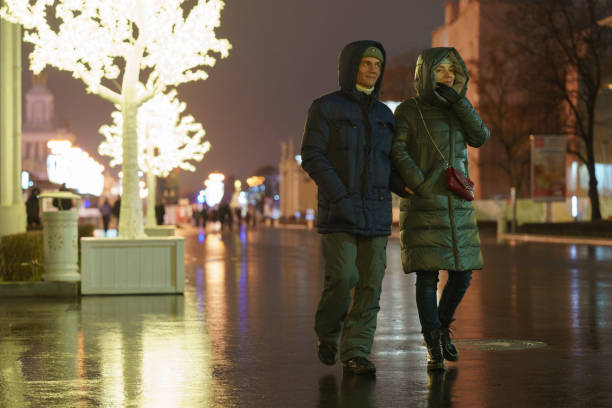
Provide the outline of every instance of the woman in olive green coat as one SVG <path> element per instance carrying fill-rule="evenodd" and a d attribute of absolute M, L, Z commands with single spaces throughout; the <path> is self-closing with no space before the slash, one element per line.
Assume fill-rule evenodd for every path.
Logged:
<path fill-rule="evenodd" d="M 402 103 L 396 110 L 396 131 L 392 146 L 391 159 L 404 181 L 415 194 L 401 200 L 400 213 L 402 260 L 404 272 L 417 272 L 416 296 L 420 322 L 428 351 L 427 370 L 444 370 L 444 358 L 453 361 L 458 359 L 457 351 L 450 339 L 449 327 L 455 311 L 470 283 L 472 270 L 482 269 L 483 264 L 478 231 L 472 203 L 450 192 L 446 185 L 446 168 L 449 163 L 458 171 L 469 177 L 467 146 L 480 147 L 489 138 L 489 131 L 466 97 L 468 73 L 462 58 L 454 48 L 441 47 L 425 50 L 418 58 L 415 76 L 417 96 Z M 439 303 L 437 303 L 438 270 L 448 270 L 449 277 Z"/>

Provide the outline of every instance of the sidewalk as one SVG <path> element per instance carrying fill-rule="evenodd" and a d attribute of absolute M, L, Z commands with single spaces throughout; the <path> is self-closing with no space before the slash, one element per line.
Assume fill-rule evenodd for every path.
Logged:
<path fill-rule="evenodd" d="M 612 310 L 612 249 L 570 246 L 562 244 L 527 243 L 523 245 L 500 244 L 489 230 L 481 234 L 486 270 L 474 272 L 471 286 L 456 315 L 454 340 L 460 352 L 460 361 L 447 364 L 446 374 L 428 376 L 414 294 L 415 276 L 402 273 L 399 240 L 389 240 L 387 264 L 371 358 L 377 366 L 376 377 L 344 377 L 340 364 L 325 367 L 316 359 L 313 320 L 323 283 L 320 237 L 313 230 L 263 227 L 252 230 L 213 232 L 182 228 L 176 233 L 185 237 L 186 282 L 184 295 L 156 296 L 96 296 L 56 299 L 28 298 L 0 299 L 0 407 L 154 407 L 339 408 L 440 407 L 467 408 L 612 407 L 612 371 L 608 370 L 612 347 Z M 442 285 L 447 273 L 440 273 Z"/>

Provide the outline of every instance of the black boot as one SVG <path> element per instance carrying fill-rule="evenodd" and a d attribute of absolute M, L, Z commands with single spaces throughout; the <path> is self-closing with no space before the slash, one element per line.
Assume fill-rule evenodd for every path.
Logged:
<path fill-rule="evenodd" d="M 458 361 L 458 352 L 456 348 L 452 343 L 451 338 L 450 327 L 442 327 L 441 332 L 441 340 L 443 355 L 446 360 L 451 361 Z"/>
<path fill-rule="evenodd" d="M 427 366 L 427 371 L 445 371 L 444 363 L 444 359 L 442 350 L 441 335 L 441 330 L 432 330 L 431 331 L 423 333 L 428 353 Z"/>

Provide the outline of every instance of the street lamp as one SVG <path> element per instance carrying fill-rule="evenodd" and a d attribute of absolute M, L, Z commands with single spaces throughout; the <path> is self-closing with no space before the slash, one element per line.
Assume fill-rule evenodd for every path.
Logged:
<path fill-rule="evenodd" d="M 249 187 L 255 187 L 260 185 L 264 183 L 265 181 L 265 177 L 261 176 L 252 176 L 247 179 L 247 183 Z"/>
<path fill-rule="evenodd" d="M 206 187 L 205 192 L 205 196 L 206 202 L 209 207 L 213 207 L 220 203 L 223 197 L 224 193 L 224 185 L 223 181 L 226 177 L 220 173 L 212 173 L 208 175 L 208 179 L 203 182 Z"/>

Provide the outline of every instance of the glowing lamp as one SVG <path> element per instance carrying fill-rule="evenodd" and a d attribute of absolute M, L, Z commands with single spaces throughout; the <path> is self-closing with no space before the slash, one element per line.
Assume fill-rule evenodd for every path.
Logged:
<path fill-rule="evenodd" d="M 573 195 L 571 198 L 571 214 L 574 219 L 576 219 L 578 215 L 578 203 L 577 196 Z"/>
<path fill-rule="evenodd" d="M 200 190 L 197 197 L 196 196 L 196 201 L 201 204 L 204 204 L 206 201 L 205 194 L 205 190 Z"/>
<path fill-rule="evenodd" d="M 245 191 L 241 191 L 239 194 L 238 198 L 238 202 L 241 207 L 243 207 L 247 205 L 248 203 L 248 199 L 247 194 Z"/>
<path fill-rule="evenodd" d="M 72 143 L 70 141 L 66 140 L 57 140 L 53 139 L 55 140 L 50 140 L 47 142 L 47 146 L 50 150 L 52 154 L 61 154 L 66 152 L 72 147 Z"/>
<path fill-rule="evenodd" d="M 29 188 L 30 184 L 29 172 L 25 171 L 22 171 L 21 176 L 21 186 L 23 190 L 27 190 L 25 189 Z"/>
<path fill-rule="evenodd" d="M 220 203 L 223 197 L 224 193 L 224 185 L 223 181 L 225 177 L 222 173 L 210 173 L 207 179 L 204 183 L 206 186 L 205 193 L 205 197 L 207 204 L 211 207 L 213 207 Z"/>
<path fill-rule="evenodd" d="M 250 187 L 255 187 L 260 185 L 264 183 L 265 181 L 265 177 L 259 176 L 252 176 L 247 179 L 247 185 Z"/>

